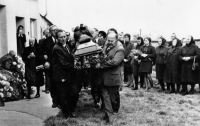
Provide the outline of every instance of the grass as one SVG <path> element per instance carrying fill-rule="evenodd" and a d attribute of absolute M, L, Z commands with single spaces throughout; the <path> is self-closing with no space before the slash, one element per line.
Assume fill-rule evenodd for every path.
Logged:
<path fill-rule="evenodd" d="M 116 119 L 113 124 L 115 126 L 200 126 L 200 95 L 198 94 L 183 96 L 176 94 L 167 94 L 157 91 L 160 89 L 156 88 L 150 89 L 147 93 L 145 90 L 141 89 L 134 91 L 129 88 L 124 88 L 120 94 L 121 100 L 121 106 L 119 112 L 116 116 Z M 102 120 L 103 112 L 93 107 L 93 101 L 90 93 L 87 89 L 81 92 L 81 93 L 76 112 L 79 117 L 70 119 L 67 121 L 62 117 L 62 112 L 60 112 L 55 116 L 48 117 L 45 121 L 45 126 L 103 126 L 107 124 Z"/>

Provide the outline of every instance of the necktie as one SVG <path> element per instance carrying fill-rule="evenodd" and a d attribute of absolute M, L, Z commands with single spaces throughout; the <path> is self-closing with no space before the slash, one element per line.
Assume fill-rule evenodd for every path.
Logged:
<path fill-rule="evenodd" d="M 65 47 L 67 50 L 70 55 L 70 52 L 66 44 Z"/>

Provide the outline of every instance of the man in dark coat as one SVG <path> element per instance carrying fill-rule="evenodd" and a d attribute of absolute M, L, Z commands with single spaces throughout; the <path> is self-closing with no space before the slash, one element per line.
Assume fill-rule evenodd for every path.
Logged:
<path fill-rule="evenodd" d="M 48 74 L 48 70 L 46 68 L 45 73 L 45 90 L 42 91 L 45 92 L 48 94 L 49 93 L 50 83 L 50 79 Z M 50 37 L 50 34 L 48 29 L 45 29 L 43 32 L 44 38 L 40 39 L 39 42 L 39 46 L 41 50 L 44 41 L 49 37 Z M 44 56 L 41 57 L 47 59 L 46 52 L 44 52 Z"/>
<path fill-rule="evenodd" d="M 54 46 L 52 55 L 53 57 L 53 80 L 57 85 L 57 89 L 59 104 L 65 117 L 68 119 L 70 116 L 71 115 L 73 106 L 72 105 L 72 99 L 71 95 L 72 87 L 71 89 L 72 84 L 73 70 L 74 67 L 73 66 L 74 60 L 73 62 L 73 57 L 71 54 L 69 46 L 66 43 L 66 35 L 65 31 L 61 30 L 60 29 L 57 33 L 58 43 Z"/>
<path fill-rule="evenodd" d="M 96 68 L 101 68 L 102 70 L 102 76 L 101 91 L 103 99 L 105 115 L 104 120 L 105 118 L 106 122 L 111 122 L 111 124 L 114 120 L 114 112 L 117 113 L 119 109 L 120 105 L 120 101 L 119 88 L 121 84 L 122 79 L 121 75 L 121 71 L 122 63 L 124 59 L 124 54 L 125 52 L 123 46 L 117 39 L 118 39 L 118 35 L 115 33 L 109 33 L 107 39 L 108 41 L 106 45 L 103 50 L 104 50 L 105 56 L 105 61 L 96 65 Z"/>
<path fill-rule="evenodd" d="M 17 52 L 18 56 L 20 56 L 21 57 L 23 52 L 25 48 L 26 38 L 26 36 L 27 35 L 23 34 L 23 28 L 24 28 L 21 24 L 19 27 L 18 25 L 17 34 Z"/>
<path fill-rule="evenodd" d="M 50 29 L 51 36 L 46 39 L 43 43 L 41 49 L 41 56 L 40 56 L 42 61 L 43 61 L 45 69 L 49 72 L 48 73 L 50 80 L 50 92 L 52 99 L 53 105 L 52 103 L 52 108 L 58 107 L 57 106 L 56 97 L 56 93 L 57 89 L 56 88 L 56 84 L 54 84 L 53 79 L 53 72 L 52 61 L 53 63 L 52 56 L 52 52 L 53 48 L 56 43 L 56 33 L 57 29 L 58 29 L 56 25 L 52 25 L 51 27 L 50 25 L 49 31 Z"/>

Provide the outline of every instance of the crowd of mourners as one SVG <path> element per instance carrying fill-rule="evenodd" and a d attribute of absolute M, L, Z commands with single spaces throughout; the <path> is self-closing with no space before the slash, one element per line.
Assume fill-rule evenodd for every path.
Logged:
<path fill-rule="evenodd" d="M 11 51 L 0 59 L 0 74 L 1 72 L 0 81 L 2 83 L 0 86 L 0 98 L 6 97 L 19 96 L 16 98 L 23 98 L 32 99 L 32 86 L 36 86 L 36 93 L 35 98 L 40 98 L 40 87 L 45 84 L 45 90 L 42 92 L 50 93 L 52 100 L 52 108 L 60 108 L 65 118 L 68 119 L 76 116 L 75 111 L 81 89 L 90 86 L 95 108 L 100 108 L 105 111 L 105 116 L 102 118 L 107 122 L 112 122 L 120 107 L 120 96 L 119 91 L 123 90 L 123 84 L 126 83 L 125 87 L 131 87 L 132 90 L 136 90 L 144 88 L 148 90 L 155 85 L 151 75 L 153 70 L 155 69 L 157 79 L 162 91 L 168 93 L 181 93 L 182 95 L 193 94 L 195 93 L 195 84 L 200 84 L 200 71 L 199 66 L 200 48 L 196 45 L 192 36 L 189 36 L 180 40 L 176 37 L 175 33 L 172 34 L 171 41 L 167 42 L 165 38 L 161 36 L 158 36 L 156 49 L 151 42 L 151 38 L 147 36 L 143 37 L 138 36 L 135 41 L 131 41 L 131 35 L 127 34 L 123 35 L 118 33 L 116 29 L 112 28 L 107 31 L 100 31 L 96 28 L 89 29 L 88 27 L 81 24 L 73 30 L 73 35 L 53 25 L 43 31 L 44 38 L 40 39 L 38 43 L 35 38 L 29 38 L 29 46 L 25 48 L 26 37 L 23 33 L 23 26 L 19 26 L 17 32 L 17 54 L 13 51 Z M 102 48 L 103 60 L 94 64 L 88 69 L 79 68 L 75 67 L 75 53 L 80 44 L 91 41 Z M 23 62 L 17 61 L 21 57 Z M 4 87 L 9 87 L 13 87 L 6 89 L 4 92 Z M 19 86 L 13 86 L 15 82 Z M 1 92 L 1 86 L 3 86 L 2 93 Z M 4 81 L 9 83 L 3 83 Z M 11 79 L 9 80 L 9 75 Z"/>

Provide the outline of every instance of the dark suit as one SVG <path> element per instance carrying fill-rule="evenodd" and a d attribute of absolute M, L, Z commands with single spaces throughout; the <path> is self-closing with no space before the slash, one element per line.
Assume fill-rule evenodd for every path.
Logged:
<path fill-rule="evenodd" d="M 20 37 L 18 33 L 17 35 L 17 54 L 20 56 L 22 56 L 23 52 L 25 48 L 26 39 L 26 35 L 25 34 L 21 34 Z"/>
<path fill-rule="evenodd" d="M 72 89 L 72 84 L 73 78 L 72 80 L 73 74 L 73 65 L 74 61 L 69 48 L 68 46 L 64 47 L 61 43 L 58 43 L 54 46 L 53 51 L 53 79 L 56 84 L 57 84 L 58 98 L 59 104 L 61 108 L 63 113 L 65 116 L 69 116 L 72 111 L 73 106 L 72 102 L 72 98 L 74 97 L 70 96 L 74 93 L 71 93 Z"/>
<path fill-rule="evenodd" d="M 120 105 L 119 86 L 120 86 L 122 82 L 121 71 L 122 63 L 124 59 L 125 54 L 125 51 L 122 44 L 119 42 L 118 41 L 117 45 L 106 54 L 107 50 L 106 52 L 107 47 L 105 45 L 104 50 L 104 51 L 107 56 L 106 60 L 102 63 L 101 62 L 102 74 L 102 84 L 101 91 L 104 103 L 105 108 L 105 112 L 107 116 L 111 116 L 113 113 L 114 112 L 118 112 Z"/>
<path fill-rule="evenodd" d="M 53 104 L 56 104 L 56 93 L 57 89 L 56 88 L 56 84 L 54 84 L 53 79 L 53 69 L 52 65 L 53 61 L 52 56 L 52 51 L 55 44 L 55 42 L 54 42 L 52 37 L 48 37 L 42 44 L 41 49 L 41 53 L 40 57 L 43 63 L 45 64 L 45 62 L 49 62 L 50 64 L 50 68 L 48 69 L 47 70 L 48 75 L 50 79 L 50 92 L 52 99 Z M 48 57 L 48 59 L 46 59 L 48 60 L 44 59 L 44 55 L 47 55 Z"/>
<path fill-rule="evenodd" d="M 48 70 L 44 70 L 45 74 L 45 91 L 49 91 L 50 87 L 50 79 L 48 74 Z M 40 51 L 42 48 L 42 46 L 44 42 L 46 39 L 47 38 L 43 38 L 39 40 Z M 46 55 L 46 51 L 42 53 L 45 54 L 40 56 L 42 57 L 41 58 L 43 59 L 44 57 L 44 55 Z"/>

